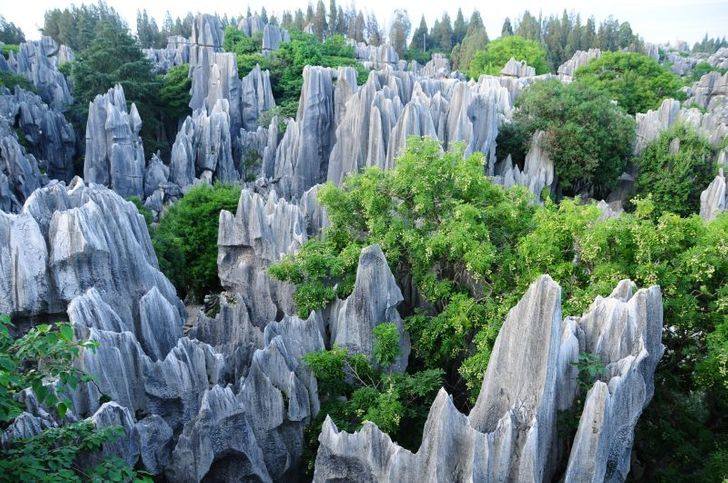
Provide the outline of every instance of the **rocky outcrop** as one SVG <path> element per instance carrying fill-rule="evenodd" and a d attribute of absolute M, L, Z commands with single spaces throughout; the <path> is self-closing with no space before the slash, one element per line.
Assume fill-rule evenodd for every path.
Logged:
<path fill-rule="evenodd" d="M 722 167 L 721 167 L 719 173 L 706 189 L 701 193 L 700 200 L 700 215 L 703 220 L 710 221 L 714 219 L 721 213 L 728 209 L 728 193 L 726 190 L 726 182 Z"/>
<path fill-rule="evenodd" d="M 715 111 L 722 110 L 725 116 L 724 121 L 728 124 L 728 72 L 722 75 L 719 72 L 713 71 L 702 76 L 700 80 L 693 84 L 690 90 L 690 97 L 685 101 L 685 105 L 689 106 L 696 105 L 708 111 Z"/>
<path fill-rule="evenodd" d="M 728 134 L 728 102 L 721 102 L 713 109 L 703 112 L 696 108 L 681 108 L 679 101 L 672 99 L 665 99 L 657 110 L 636 114 L 637 132 L 637 139 L 635 147 L 635 154 L 640 154 L 648 144 L 657 138 L 663 131 L 667 130 L 678 122 L 694 129 L 716 147 Z M 725 101 L 727 96 L 718 96 Z"/>
<path fill-rule="evenodd" d="M 161 74 L 168 72 L 173 67 L 190 63 L 190 41 L 182 36 L 169 36 L 167 40 L 167 44 L 166 48 L 160 49 L 150 48 L 142 50 L 147 59 L 152 63 L 154 72 Z"/>
<path fill-rule="evenodd" d="M 517 185 L 525 186 L 539 199 L 544 188 L 551 188 L 555 180 L 555 172 L 553 162 L 549 157 L 545 147 L 545 139 L 546 133 L 542 131 L 537 131 L 532 138 L 530 148 L 526 156 L 522 172 L 519 167 L 511 161 L 510 156 L 507 157 L 497 170 L 497 175 L 493 178 L 494 182 L 501 184 L 506 187 Z"/>
<path fill-rule="evenodd" d="M 84 163 L 84 181 L 109 186 L 123 197 L 135 196 L 144 197 L 144 176 L 145 164 L 144 149 L 139 134 L 142 122 L 135 104 L 127 111 L 126 100 L 122 86 L 118 84 L 105 94 L 96 96 L 90 104 L 86 130 L 86 145 Z"/>
<path fill-rule="evenodd" d="M 38 162 L 32 154 L 27 153 L 25 149 L 20 143 L 16 133 L 6 118 L 0 116 L 0 212 L 16 212 L 20 211 L 26 199 L 38 188 L 45 184 L 46 178 L 41 175 Z"/>
<path fill-rule="evenodd" d="M 484 152 L 489 161 L 489 173 L 493 173 L 495 161 L 495 143 L 500 123 L 510 116 L 518 85 L 525 84 L 528 80 L 482 76 L 477 83 L 460 81 L 456 79 L 433 79 L 421 77 L 413 73 L 386 69 L 371 72 L 367 82 L 351 95 L 336 129 L 335 140 L 328 163 L 327 180 L 337 184 L 348 174 L 370 166 L 389 168 L 404 148 L 408 135 L 427 136 L 439 140 L 445 149 L 457 142 L 465 143 L 465 153 Z"/>
<path fill-rule="evenodd" d="M 278 182 L 276 190 L 285 197 L 297 199 L 309 188 L 323 181 L 327 168 L 334 139 L 335 121 L 335 99 L 334 78 L 350 68 L 341 68 L 337 71 L 329 68 L 306 66 L 303 73 L 303 84 L 296 119 L 287 121 L 286 131 L 277 148 L 274 172 L 274 179 Z"/>
<path fill-rule="evenodd" d="M 57 69 L 61 64 L 72 59 L 73 55 L 69 48 L 65 46 L 59 46 L 52 38 L 45 36 L 39 40 L 21 43 L 17 55 L 12 57 L 10 63 L 15 73 L 24 77 L 32 83 L 45 103 L 54 109 L 61 111 L 74 102 L 65 76 Z"/>
<path fill-rule="evenodd" d="M 242 127 L 247 130 L 255 130 L 258 126 L 258 118 L 262 113 L 275 107 L 275 101 L 272 94 L 269 71 L 262 71 L 259 65 L 256 65 L 249 74 L 242 78 L 241 83 L 241 99 Z"/>
<path fill-rule="evenodd" d="M 689 56 L 681 55 L 683 52 L 668 51 L 665 55 L 665 60 L 669 63 L 669 67 L 672 72 L 680 76 L 685 76 L 689 74 L 698 62 L 697 58 Z"/>
<path fill-rule="evenodd" d="M 62 113 L 48 107 L 39 96 L 16 86 L 13 92 L 5 88 L 0 87 L 0 116 L 5 117 L 11 125 L 19 130 L 28 149 L 38 160 L 40 169 L 44 170 L 49 178 L 62 180 L 68 182 L 72 179 L 74 171 L 73 159 L 76 152 L 76 136 L 72 125 L 68 123 Z"/>
<path fill-rule="evenodd" d="M 218 273 L 221 284 L 226 290 L 239 294 L 248 310 L 251 322 L 261 328 L 267 323 L 278 318 L 279 313 L 289 314 L 294 313 L 293 300 L 293 286 L 273 280 L 267 273 L 267 268 L 287 254 L 294 253 L 307 238 L 304 215 L 298 206 L 278 197 L 275 191 L 271 191 L 266 197 L 245 188 L 241 193 L 236 215 L 225 210 L 221 211 L 218 234 Z"/>
<path fill-rule="evenodd" d="M 601 56 L 601 51 L 598 49 L 590 49 L 586 51 L 579 50 L 574 53 L 570 59 L 559 66 L 556 72 L 560 75 L 570 79 L 579 68 L 587 64 L 591 61 Z"/>
<path fill-rule="evenodd" d="M 45 188 L 37 190 L 29 197 L 20 213 L 16 215 L 0 214 L 0 236 L 3 240 L 0 250 L 0 311 L 14 317 L 62 313 L 75 297 L 84 295 L 88 289 L 95 288 L 115 312 L 125 321 L 138 321 L 139 314 L 136 308 L 141 298 L 155 287 L 176 312 L 180 321 L 184 312 L 171 284 L 158 269 L 158 265 L 144 221 L 132 203 L 125 201 L 114 192 L 99 186 L 87 186 L 77 177 L 68 189 L 63 183 L 52 182 Z"/>
<path fill-rule="evenodd" d="M 528 66 L 525 60 L 518 61 L 514 58 L 512 56 L 501 71 L 501 75 L 518 78 L 535 76 L 536 72 L 534 67 Z"/>
<path fill-rule="evenodd" d="M 400 70 L 405 70 L 401 64 L 399 57 L 393 46 L 387 43 L 377 46 L 369 45 L 363 42 L 353 43 L 356 58 L 368 69 L 381 69 L 387 66 Z"/>
<path fill-rule="evenodd" d="M 420 69 L 417 73 L 425 77 L 438 78 L 444 78 L 450 76 L 452 72 L 450 62 L 446 55 L 434 53 L 431 58 L 422 69 Z"/>
<path fill-rule="evenodd" d="M 654 370 L 662 354 L 662 298 L 658 287 L 639 290 L 630 281 L 622 281 L 607 299 L 598 297 L 583 316 L 562 318 L 559 286 L 549 276 L 542 276 L 531 285 L 522 299 L 509 313 L 495 342 L 478 400 L 469 416 L 461 415 L 445 391 L 441 390 L 432 406 L 424 429 L 422 445 L 415 454 L 398 446 L 372 423 L 367 423 L 356 433 L 339 432 L 331 419 L 327 418 L 320 434 L 314 481 L 350 480 L 355 481 L 543 481 L 555 478 L 559 460 L 558 412 L 573 408 L 578 370 L 573 364 L 581 354 L 588 353 L 598 358 L 606 368 L 588 392 L 568 459 L 565 481 L 624 481 L 628 473 L 634 427 L 640 414 L 652 397 Z"/>
<path fill-rule="evenodd" d="M 707 62 L 712 66 L 716 68 L 723 69 L 728 69 L 728 47 L 722 47 L 708 57 Z"/>
<path fill-rule="evenodd" d="M 349 352 L 371 356 L 373 349 L 373 329 L 383 323 L 395 323 L 400 335 L 400 353 L 391 370 L 402 372 L 406 369 L 410 348 L 409 336 L 404 329 L 404 324 L 398 312 L 397 308 L 403 297 L 379 245 L 372 245 L 362 250 L 359 259 L 354 288 L 351 294 L 344 300 L 336 300 L 330 310 L 329 328 L 331 333 L 331 345 L 346 348 Z"/>

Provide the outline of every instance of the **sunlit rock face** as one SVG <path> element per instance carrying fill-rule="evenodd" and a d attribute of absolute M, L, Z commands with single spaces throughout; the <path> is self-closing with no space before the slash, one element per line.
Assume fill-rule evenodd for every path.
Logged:
<path fill-rule="evenodd" d="M 444 389 L 440 391 L 431 408 L 424 430 L 422 444 L 416 453 L 403 449 L 371 423 L 365 423 L 361 430 L 352 434 L 338 430 L 330 418 L 326 419 L 319 437 L 320 445 L 316 461 L 314 481 L 542 481 L 563 476 L 568 481 L 624 481 L 629 470 L 634 428 L 639 416 L 653 395 L 655 368 L 664 350 L 661 340 L 663 326 L 661 292 L 657 286 L 639 290 L 629 280 L 621 281 L 609 297 L 598 297 L 583 316 L 562 318 L 560 286 L 545 274 L 533 283 L 516 306 L 511 309 L 496 340 L 477 402 L 468 416 L 459 412 Z M 579 421 L 579 425 L 568 456 L 559 457 L 558 413 L 573 407 L 576 393 L 578 370 L 573 364 L 584 352 L 598 357 L 605 367 L 601 376 L 588 391 Z M 560 459 L 567 461 L 564 475 L 556 475 Z"/>

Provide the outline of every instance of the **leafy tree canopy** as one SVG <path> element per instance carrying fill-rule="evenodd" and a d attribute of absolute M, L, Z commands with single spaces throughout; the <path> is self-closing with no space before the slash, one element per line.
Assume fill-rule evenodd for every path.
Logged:
<path fill-rule="evenodd" d="M 152 236 L 152 242 L 159 260 L 160 268 L 175 286 L 181 298 L 189 296 L 199 301 L 207 294 L 221 290 L 217 273 L 217 242 L 219 214 L 222 209 L 235 212 L 240 194 L 240 187 L 229 185 L 199 185 L 189 190 L 181 200 L 174 204 L 165 212 Z"/>
<path fill-rule="evenodd" d="M 546 52 L 537 42 L 515 35 L 509 35 L 493 41 L 487 44 L 484 50 L 476 52 L 470 64 L 468 72 L 471 78 L 476 79 L 482 74 L 498 75 L 510 58 L 514 58 L 518 61 L 526 61 L 528 65 L 536 69 L 536 74 L 543 74 L 549 72 L 549 67 L 546 56 Z"/>
<path fill-rule="evenodd" d="M 684 126 L 678 126 L 668 131 L 664 132 L 654 141 L 648 145 L 637 161 L 639 172 L 636 182 L 636 193 L 642 197 L 651 196 L 655 206 L 655 213 L 660 214 L 670 211 L 685 216 L 698 212 L 700 207 L 700 194 L 713 179 L 716 173 L 714 161 L 715 154 L 709 142 L 694 131 Z"/>
<path fill-rule="evenodd" d="M 620 51 L 616 52 L 605 52 L 598 58 L 593 60 L 575 72 L 575 81 L 605 93 L 618 102 L 621 107 L 631 114 L 656 109 L 665 98 L 680 98 L 679 90 L 682 86 L 679 78 L 650 57 L 640 53 Z"/>
<path fill-rule="evenodd" d="M 615 185 L 631 155 L 635 132 L 634 120 L 611 102 L 608 96 L 586 84 L 581 83 L 563 84 L 555 79 L 534 83 L 517 100 L 512 129 L 521 131 L 520 138 L 529 144 L 532 134 L 539 130 L 546 132 L 546 149 L 554 165 L 561 194 L 574 195 L 589 191 L 597 198 L 604 198 Z M 527 144 L 522 150 L 529 149 Z"/>

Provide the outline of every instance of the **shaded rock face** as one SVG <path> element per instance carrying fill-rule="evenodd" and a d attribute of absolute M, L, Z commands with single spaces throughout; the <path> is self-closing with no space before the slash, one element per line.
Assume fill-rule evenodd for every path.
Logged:
<path fill-rule="evenodd" d="M 400 337 L 400 356 L 391 367 L 394 371 L 405 372 L 410 350 L 409 336 L 404 329 L 404 324 L 398 312 L 397 308 L 403 297 L 379 245 L 373 245 L 361 250 L 354 289 L 347 299 L 335 301 L 330 310 L 329 328 L 331 333 L 331 345 L 348 348 L 349 352 L 371 356 L 374 342 L 372 332 L 377 325 L 384 323 L 396 323 Z"/>
<path fill-rule="evenodd" d="M 123 197 L 136 196 L 142 198 L 144 193 L 144 174 L 145 164 L 144 149 L 139 134 L 142 122 L 135 104 L 127 111 L 125 95 L 122 86 L 118 84 L 105 94 L 96 96 L 90 104 L 86 130 L 86 145 L 84 165 L 84 181 L 109 186 Z"/>
<path fill-rule="evenodd" d="M 0 87 L 0 116 L 5 117 L 11 125 L 17 128 L 22 134 L 29 151 L 39 160 L 40 168 L 44 170 L 49 178 L 62 180 L 68 182 L 72 179 L 74 170 L 73 159 L 76 152 L 76 136 L 72 125 L 68 123 L 62 113 L 48 107 L 39 96 L 16 86 L 13 92 Z"/>
<path fill-rule="evenodd" d="M 249 37 L 260 34 L 262 38 L 262 51 L 265 54 L 278 49 L 281 43 L 290 42 L 290 35 L 288 31 L 273 23 L 266 23 L 257 13 L 246 17 L 243 17 L 238 21 L 237 28 L 244 34 Z"/>
<path fill-rule="evenodd" d="M 722 47 L 714 53 L 708 57 L 707 62 L 712 66 L 716 68 L 728 69 L 728 47 Z"/>
<path fill-rule="evenodd" d="M 387 43 L 377 46 L 369 45 L 363 42 L 357 42 L 352 44 L 355 50 L 355 57 L 368 69 L 381 69 L 387 66 L 400 70 L 405 70 L 406 66 L 406 61 L 401 61 L 393 46 Z"/>
<path fill-rule="evenodd" d="M 690 96 L 685 102 L 686 106 L 697 105 L 709 111 L 719 111 L 723 116 L 723 120 L 728 124 L 728 73 L 721 75 L 719 72 L 713 71 L 702 76 L 700 80 L 693 84 L 689 90 Z"/>
<path fill-rule="evenodd" d="M 258 64 L 250 73 L 241 79 L 242 127 L 247 130 L 255 130 L 258 126 L 257 120 L 261 113 L 275 107 L 275 101 L 272 94 L 269 71 L 262 71 Z"/>
<path fill-rule="evenodd" d="M 728 209 L 728 193 L 726 190 L 726 181 L 722 167 L 719 173 L 706 189 L 701 193 L 700 200 L 700 215 L 703 220 L 710 221 L 714 219 L 721 213 Z"/>
<path fill-rule="evenodd" d="M 54 109 L 61 111 L 71 104 L 73 100 L 66 78 L 58 69 L 61 64 L 73 59 L 73 54 L 67 46 L 59 46 L 52 38 L 44 36 L 39 40 L 27 42 L 21 44 L 17 55 L 12 57 L 10 63 L 15 73 L 26 78 L 34 85 L 44 102 Z"/>
<path fill-rule="evenodd" d="M 555 171 L 553 163 L 550 159 L 545 148 L 545 139 L 546 133 L 542 131 L 538 131 L 532 136 L 531 145 L 526 157 L 523 171 L 515 164 L 511 161 L 510 156 L 500 165 L 496 169 L 496 176 L 493 178 L 496 183 L 501 184 L 506 187 L 517 185 L 525 186 L 539 199 L 543 188 L 551 188 L 555 178 Z"/>
<path fill-rule="evenodd" d="M 218 234 L 218 273 L 221 284 L 226 290 L 239 294 L 248 310 L 252 324 L 262 328 L 267 323 L 278 318 L 279 313 L 294 313 L 293 300 L 293 286 L 273 280 L 267 273 L 267 269 L 271 264 L 279 261 L 284 255 L 295 252 L 307 238 L 304 214 L 299 206 L 288 202 L 272 191 L 265 197 L 248 189 L 243 189 L 236 214 L 221 210 Z"/>
<path fill-rule="evenodd" d="M 189 40 L 182 36 L 169 36 L 167 40 L 167 46 L 162 49 L 157 49 L 153 48 L 143 49 L 143 53 L 152 64 L 155 73 L 163 74 L 169 71 L 173 67 L 189 63 L 190 59 L 190 44 Z"/>
<path fill-rule="evenodd" d="M 274 170 L 274 179 L 278 182 L 276 190 L 287 198 L 297 199 L 309 188 L 323 181 L 325 175 L 334 138 L 336 96 L 340 89 L 334 89 L 334 78 L 339 76 L 351 78 L 347 73 L 354 69 L 341 67 L 338 71 L 330 68 L 306 66 L 303 72 L 303 83 L 296 120 L 288 120 L 286 131 L 277 148 Z"/>
<path fill-rule="evenodd" d="M 38 188 L 47 182 L 47 178 L 40 173 L 38 160 L 31 154 L 27 153 L 25 149 L 20 143 L 16 133 L 5 117 L 0 116 L 0 212 L 16 212 L 20 211 L 26 199 Z"/>
<path fill-rule="evenodd" d="M 588 392 L 564 475 L 566 481 L 624 481 L 628 472 L 634 427 L 640 414 L 653 395 L 653 372 L 664 350 L 662 343 L 662 299 L 658 286 L 637 291 L 632 281 L 621 281 L 609 297 L 598 297 L 583 316 L 561 319 L 561 288 L 546 274 L 534 282 L 521 300 L 510 312 L 496 340 L 478 400 L 469 416 L 461 415 L 445 391 L 441 390 L 431 408 L 419 450 L 412 453 L 398 446 L 371 422 L 355 433 L 339 432 L 330 418 L 325 421 L 319 439 L 321 444 L 317 455 L 314 481 L 545 481 L 555 477 L 559 459 L 557 412 L 572 408 L 577 390 L 578 369 L 572 364 L 581 353 L 595 354 L 605 365 L 602 376 Z"/>
<path fill-rule="evenodd" d="M 587 64 L 591 61 L 601 56 L 601 51 L 595 48 L 585 51 L 579 50 L 575 52 L 571 58 L 558 67 L 557 72 L 560 76 L 564 76 L 568 81 L 573 76 L 577 69 Z"/>

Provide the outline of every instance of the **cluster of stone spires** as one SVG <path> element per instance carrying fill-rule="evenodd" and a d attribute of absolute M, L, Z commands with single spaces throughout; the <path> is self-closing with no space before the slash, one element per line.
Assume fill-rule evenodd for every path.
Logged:
<path fill-rule="evenodd" d="M 269 278 L 266 269 L 319 233 L 328 220 L 315 198 L 320 182 L 336 182 L 366 166 L 391 167 L 409 135 L 437 138 L 445 148 L 462 141 L 468 152 L 485 152 L 491 178 L 505 185 L 522 184 L 537 193 L 554 182 L 554 171 L 536 134 L 522 170 L 508 159 L 498 164 L 494 156 L 498 127 L 509 120 L 515 99 L 535 78 L 527 65 L 512 60 L 501 75 L 465 82 L 439 56 L 423 67 L 402 64 L 383 48 L 361 49 L 359 56 L 376 66 L 363 86 L 357 86 L 354 69 L 306 67 L 297 117 L 286 121 L 285 134 L 279 134 L 277 118 L 267 128 L 257 126 L 258 115 L 274 106 L 268 74 L 258 69 L 239 80 L 234 55 L 221 52 L 222 30 L 213 16 L 198 16 L 191 41 L 175 40 L 176 55 L 191 65 L 193 113 L 180 125 L 169 164 L 154 156 L 146 163 L 139 135 L 141 120 L 135 105 L 128 109 L 120 86 L 96 97 L 89 109 L 84 177 L 71 180 L 75 135 L 57 107 L 63 88 L 39 88 L 58 75 L 57 64 L 72 54 L 58 47 L 58 59 L 29 55 L 36 49 L 48 49 L 49 39 L 21 49 L 24 60 L 11 59 L 39 89 L 40 97 L 21 90 L 0 92 L 0 209 L 0 311 L 22 321 L 42 317 L 68 317 L 78 334 L 101 342 L 98 351 L 85 353 L 78 365 L 97 380 L 69 394 L 74 406 L 63 421 L 40 406 L 30 392 L 23 394 L 26 412 L 2 434 L 1 442 L 35 434 L 44 429 L 88 416 L 99 426 L 120 425 L 125 430 L 122 440 L 105 446 L 101 454 L 116 454 L 154 474 L 181 481 L 256 479 L 282 481 L 299 474 L 304 428 L 320 410 L 316 380 L 301 361 L 302 355 L 336 345 L 370 356 L 372 327 L 390 321 L 398 326 L 403 354 L 395 369 L 405 370 L 409 343 L 397 307 L 403 296 L 378 246 L 362 250 L 353 294 L 305 320 L 295 317 L 291 286 Z M 621 481 L 627 476 L 634 425 L 652 395 L 654 368 L 661 355 L 662 306 L 658 287 L 639 290 L 624 280 L 608 298 L 598 298 L 584 316 L 561 318 L 559 286 L 546 276 L 537 279 L 508 317 L 497 340 L 477 405 L 468 416 L 459 413 L 443 390 L 431 408 L 421 448 L 415 453 L 404 450 L 369 422 L 356 434 L 341 433 L 329 419 L 322 430 L 314 480 L 543 480 L 561 470 L 568 480 Z M 217 269 L 223 289 L 217 313 L 197 312 L 192 329 L 184 335 L 185 308 L 158 265 L 143 218 L 122 196 L 138 195 L 158 213 L 196 182 L 241 180 L 243 153 L 253 150 L 262 160 L 256 182 L 243 189 L 236 213 L 220 213 Z M 676 121 L 689 122 L 715 141 L 726 134 L 726 77 L 711 72 L 691 88 L 691 100 L 706 110 L 682 108 L 677 101 L 666 101 L 659 110 L 637 116 L 640 143 L 648 142 Z M 572 408 L 576 389 L 574 361 L 583 353 L 598 354 L 607 364 L 606 374 L 590 388 L 573 442 L 557 437 L 556 411 Z M 726 208 L 725 179 L 721 173 L 702 196 L 701 215 L 709 219 Z M 593 53 L 579 53 L 559 72 L 563 80 Z M 29 148 L 20 144 L 14 127 L 23 131 Z M 101 405 L 101 393 L 113 400 Z"/>

